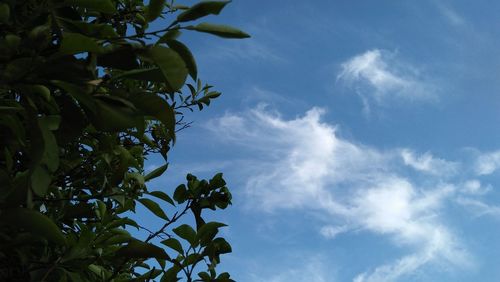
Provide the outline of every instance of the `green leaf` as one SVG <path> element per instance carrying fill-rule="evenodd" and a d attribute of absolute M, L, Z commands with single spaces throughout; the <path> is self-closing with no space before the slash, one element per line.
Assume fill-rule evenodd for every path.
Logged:
<path fill-rule="evenodd" d="M 138 57 L 137 59 L 136 51 L 133 46 L 127 45 L 109 45 L 104 48 L 104 53 L 97 55 L 97 65 L 110 68 L 115 68 L 123 70 L 133 70 L 139 68 Z"/>
<path fill-rule="evenodd" d="M 197 79 L 197 66 L 193 55 L 187 46 L 186 46 L 182 43 L 176 40 L 167 40 L 166 42 L 168 46 L 179 54 L 184 61 L 188 70 L 190 76 L 195 80 Z"/>
<path fill-rule="evenodd" d="M 166 259 L 170 259 L 168 255 L 165 250 L 159 247 L 152 244 L 136 240 L 134 240 L 127 245 L 123 247 L 116 252 L 117 257 L 122 256 L 126 258 L 149 258 Z"/>
<path fill-rule="evenodd" d="M 66 81 L 60 81 L 54 80 L 50 82 L 57 87 L 63 90 L 73 97 L 75 99 L 82 105 L 86 108 L 85 109 L 91 112 L 95 112 L 96 108 L 96 104 L 94 100 L 90 94 L 86 91 L 86 89 L 79 85 L 74 84 L 65 82 Z"/>
<path fill-rule="evenodd" d="M 118 244 L 129 243 L 132 239 L 133 237 L 129 234 L 117 234 L 109 238 L 104 241 L 106 245 L 113 245 Z"/>
<path fill-rule="evenodd" d="M 228 225 L 222 223 L 216 222 L 208 222 L 201 226 L 202 227 L 198 230 L 197 237 L 197 241 L 200 241 L 202 245 L 206 245 L 209 242 L 215 237 L 218 232 L 218 228 L 226 226 Z"/>
<path fill-rule="evenodd" d="M 223 180 L 223 175 L 222 173 L 218 173 L 209 181 L 209 185 L 211 189 L 215 189 L 220 188 L 226 185 L 226 183 L 224 179 Z"/>
<path fill-rule="evenodd" d="M 148 22 L 151 22 L 158 18 L 163 10 L 165 4 L 165 0 L 150 0 L 146 10 L 146 14 L 145 15 Z"/>
<path fill-rule="evenodd" d="M 62 17 L 56 17 L 61 23 L 67 32 L 81 33 L 82 34 L 90 37 L 103 38 L 115 38 L 119 36 L 112 25 L 106 24 L 86 23 L 88 22 L 76 21 L 72 20 Z"/>
<path fill-rule="evenodd" d="M 157 41 L 158 45 L 160 43 L 165 43 L 169 40 L 174 40 L 178 38 L 181 34 L 181 32 L 177 29 L 173 29 L 168 31 Z"/>
<path fill-rule="evenodd" d="M 175 282 L 179 281 L 179 278 L 177 276 L 177 275 L 181 269 L 178 265 L 174 265 L 169 269 L 168 269 L 162 277 L 160 281 L 161 282 Z"/>
<path fill-rule="evenodd" d="M 9 226 L 23 229 L 39 236 L 45 238 L 50 241 L 57 244 L 62 245 L 66 244 L 66 240 L 63 234 L 55 223 L 51 219 L 44 215 L 34 210 L 23 208 L 16 208 L 12 209 L 6 210 L 0 215 L 0 223 L 9 225 Z"/>
<path fill-rule="evenodd" d="M 154 94 L 144 93 L 138 93 L 130 96 L 130 101 L 139 109 L 148 115 L 150 115 L 156 118 L 164 124 L 167 128 L 172 139 L 175 140 L 175 123 L 176 123 L 174 110 L 165 100 L 158 96 Z"/>
<path fill-rule="evenodd" d="M 105 203 L 100 200 L 97 200 L 96 203 L 97 207 L 96 212 L 97 216 L 102 219 L 105 216 L 107 208 Z"/>
<path fill-rule="evenodd" d="M 152 179 L 156 178 L 160 176 L 165 172 L 168 167 L 168 163 L 166 164 L 161 166 L 155 169 L 149 173 L 144 177 L 144 179 L 146 182 Z"/>
<path fill-rule="evenodd" d="M 203 281 L 210 281 L 210 275 L 206 272 L 199 272 L 198 275 Z"/>
<path fill-rule="evenodd" d="M 227 38 L 248 38 L 251 36 L 250 35 L 238 29 L 229 26 L 207 23 L 201 23 L 195 26 L 189 26 L 185 27 L 185 29 L 212 34 L 220 37 Z"/>
<path fill-rule="evenodd" d="M 78 33 L 64 32 L 63 37 L 60 48 L 60 52 L 64 54 L 75 54 L 85 52 L 92 52 L 99 53 L 103 51 L 102 47 L 98 44 L 96 40 L 94 39 Z"/>
<path fill-rule="evenodd" d="M 112 80 L 118 80 L 123 78 L 127 78 L 137 80 L 150 81 L 154 82 L 167 83 L 167 81 L 163 74 L 163 73 L 160 68 L 154 67 L 155 68 L 136 69 L 124 72 L 120 74 L 113 77 Z"/>
<path fill-rule="evenodd" d="M 176 201 L 180 204 L 186 201 L 187 197 L 187 190 L 185 185 L 183 184 L 182 184 L 178 186 L 174 192 L 173 199 Z"/>
<path fill-rule="evenodd" d="M 99 129 L 105 131 L 119 131 L 125 129 L 134 127 L 139 128 L 143 126 L 143 121 L 134 105 L 128 101 L 118 97 L 107 95 L 109 96 L 95 96 L 96 107 L 96 111 L 94 115 L 91 115 L 92 123 Z"/>
<path fill-rule="evenodd" d="M 126 218 L 121 218 L 113 221 L 107 225 L 106 226 L 107 229 L 112 229 L 121 226 L 125 226 L 127 225 L 137 227 L 135 228 L 139 229 L 139 225 L 133 220 L 129 218 L 125 217 Z"/>
<path fill-rule="evenodd" d="M 149 50 L 148 54 L 151 58 L 161 70 L 166 80 L 172 91 L 176 91 L 180 89 L 184 84 L 186 80 L 188 74 L 188 70 L 184 61 L 180 55 L 175 51 L 169 48 L 163 47 L 164 46 L 155 45 Z"/>
<path fill-rule="evenodd" d="M 161 191 L 151 191 L 153 192 L 149 192 L 148 194 L 161 199 L 169 203 L 174 206 L 175 206 L 175 204 L 171 197 L 165 193 Z"/>
<path fill-rule="evenodd" d="M 229 243 L 223 238 L 219 238 L 216 238 L 213 242 L 217 249 L 217 253 L 220 254 L 231 253 L 232 251 L 232 249 Z"/>
<path fill-rule="evenodd" d="M 196 4 L 191 7 L 177 16 L 177 22 L 183 22 L 195 20 L 200 18 L 211 14 L 218 15 L 227 4 L 232 1 L 205 1 Z"/>
<path fill-rule="evenodd" d="M 194 229 L 190 226 L 186 224 L 184 224 L 174 229 L 173 228 L 173 232 L 190 243 L 192 247 L 197 245 L 196 240 L 196 233 Z"/>
<path fill-rule="evenodd" d="M 161 208 L 158 203 L 157 203 L 152 200 L 146 198 L 138 199 L 138 201 L 153 213 L 157 216 L 163 219 L 168 220 L 169 220 L 167 216 L 163 210 Z"/>
<path fill-rule="evenodd" d="M 0 3 L 0 23 L 5 23 L 9 20 L 10 14 L 10 10 L 9 6 L 5 3 Z"/>
<path fill-rule="evenodd" d="M 172 249 L 176 251 L 180 254 L 184 254 L 184 251 L 181 244 L 177 239 L 173 238 L 171 238 L 161 241 L 161 243 Z"/>
<path fill-rule="evenodd" d="M 42 136 L 44 144 L 44 150 L 42 159 L 42 163 L 46 164 L 50 172 L 55 172 L 59 166 L 59 148 L 55 137 L 52 131 L 58 129 L 60 122 L 60 116 L 44 116 L 38 120 L 38 124 L 41 131 Z"/>
<path fill-rule="evenodd" d="M 51 176 L 47 169 L 39 165 L 37 165 L 33 170 L 32 174 L 31 175 L 31 184 L 33 191 L 37 195 L 41 197 L 43 197 L 47 194 L 48 188 L 51 182 Z"/>
<path fill-rule="evenodd" d="M 66 0 L 65 2 L 70 5 L 72 5 L 92 10 L 109 14 L 112 14 L 116 12 L 116 8 L 115 7 L 111 0 Z"/>
<path fill-rule="evenodd" d="M 195 264 L 201 260 L 202 260 L 202 256 L 200 254 L 196 253 L 191 253 L 193 254 L 188 255 L 183 262 L 183 266 L 187 266 Z"/>

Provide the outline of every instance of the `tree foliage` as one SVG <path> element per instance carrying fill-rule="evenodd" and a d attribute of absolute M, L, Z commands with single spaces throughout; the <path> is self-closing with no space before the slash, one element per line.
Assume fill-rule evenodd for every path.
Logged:
<path fill-rule="evenodd" d="M 190 7 L 163 0 L 2 0 L 0 4 L 0 281 L 176 281 L 183 278 L 189 281 L 231 281 L 228 273 L 217 274 L 215 266 L 220 263 L 220 255 L 231 251 L 230 243 L 216 234 L 225 224 L 205 221 L 202 214 L 204 210 L 225 209 L 231 202 L 231 196 L 221 173 L 208 180 L 200 180 L 190 174 L 186 176 L 186 184 L 162 191 L 151 191 L 146 183 L 167 171 L 169 149 L 175 142 L 176 132 L 190 125 L 184 121 L 185 113 L 197 109 L 201 110 L 221 94 L 199 80 L 195 61 L 189 49 L 178 39 L 183 31 L 203 32 L 226 38 L 246 38 L 247 34 L 233 27 L 195 22 L 209 15 L 218 15 L 230 1 L 204 1 Z M 139 203 L 162 223 L 159 228 L 142 226 L 133 215 Z M 151 154 L 161 155 L 166 163 L 151 172 L 145 172 L 144 163 Z M 138 233 L 133 229 L 140 229 L 148 235 L 140 239 Z M 165 22 L 169 24 L 153 31 L 150 26 L 160 26 Z M 194 223 L 183 218 L 191 214 Z"/>

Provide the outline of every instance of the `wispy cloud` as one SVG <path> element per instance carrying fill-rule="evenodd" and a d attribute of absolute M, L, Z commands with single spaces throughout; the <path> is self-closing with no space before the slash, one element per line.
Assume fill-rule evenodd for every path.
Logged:
<path fill-rule="evenodd" d="M 289 268 L 283 271 L 273 275 L 270 277 L 261 277 L 254 281 L 284 282 L 294 281 L 299 282 L 332 282 L 336 280 L 332 280 L 334 276 L 331 272 L 331 268 L 328 268 L 322 261 L 321 257 L 308 257 L 308 258 L 301 262 L 300 266 Z"/>
<path fill-rule="evenodd" d="M 480 196 L 484 195 L 488 193 L 492 190 L 492 186 L 490 185 L 485 185 L 487 186 L 482 185 L 480 181 L 476 179 L 472 179 L 465 182 L 462 186 L 460 190 L 460 192 L 466 195 L 476 196 Z"/>
<path fill-rule="evenodd" d="M 401 156 L 405 164 L 419 171 L 435 175 L 442 175 L 440 176 L 452 175 L 458 172 L 459 163 L 455 162 L 452 162 L 432 156 L 428 151 L 422 155 L 418 156 L 412 151 L 404 148 L 401 152 Z"/>
<path fill-rule="evenodd" d="M 494 172 L 500 168 L 500 151 L 493 151 L 495 152 L 491 152 L 483 153 L 477 158 L 475 166 L 475 170 L 478 175 L 486 175 L 494 173 Z"/>
<path fill-rule="evenodd" d="M 266 62 L 286 62 L 286 59 L 285 59 L 277 53 L 273 51 L 270 47 L 260 42 L 253 40 L 248 41 L 236 42 L 230 42 L 230 44 L 218 46 L 211 55 L 226 59 L 245 60 L 257 61 Z"/>
<path fill-rule="evenodd" d="M 497 217 L 500 216 L 500 206 L 492 205 L 490 205 L 480 200 L 462 197 L 461 197 L 457 199 L 457 203 L 471 210 L 474 215 L 478 217 L 488 215 Z"/>
<path fill-rule="evenodd" d="M 304 116 L 288 119 L 260 107 L 248 112 L 237 114 L 227 114 L 221 118 L 212 120 L 210 128 L 216 131 L 217 136 L 244 144 L 253 151 L 253 168 L 246 183 L 246 189 L 250 205 L 255 209 L 271 211 L 279 209 L 288 209 L 320 212 L 328 218 L 320 232 L 324 237 L 335 238 L 339 233 L 357 230 L 388 236 L 396 246 L 413 248 L 406 256 L 357 276 L 355 281 L 393 281 L 434 262 L 444 261 L 452 265 L 465 265 L 467 254 L 459 239 L 441 219 L 440 215 L 444 204 L 457 193 L 457 185 L 441 183 L 440 174 L 454 170 L 454 163 L 434 157 L 429 153 L 417 157 L 409 150 L 380 151 L 339 137 L 338 128 L 321 120 L 324 110 L 317 108 L 310 109 Z M 418 171 L 436 176 L 438 180 L 429 188 L 422 187 L 392 170 L 406 155 L 406 164 Z M 337 226 L 338 221 L 345 223 Z"/>
<path fill-rule="evenodd" d="M 443 16 L 451 25 L 458 26 L 462 26 L 467 23 L 466 22 L 464 18 L 454 10 L 451 6 L 447 6 L 442 2 L 434 2 L 439 11 Z"/>
<path fill-rule="evenodd" d="M 373 49 L 353 57 L 341 64 L 341 72 L 337 75 L 337 80 L 345 82 L 362 96 L 366 112 L 367 103 L 372 101 L 378 104 L 384 104 L 390 100 L 396 99 L 410 101 L 435 101 L 438 99 L 436 88 L 433 84 L 423 78 L 417 68 L 399 59 L 396 53 L 378 49 Z"/>

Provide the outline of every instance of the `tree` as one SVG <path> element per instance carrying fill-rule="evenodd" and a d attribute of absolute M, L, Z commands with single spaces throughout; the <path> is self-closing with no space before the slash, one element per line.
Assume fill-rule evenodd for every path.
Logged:
<path fill-rule="evenodd" d="M 227 273 L 217 274 L 215 268 L 220 262 L 220 255 L 232 251 L 229 243 L 217 234 L 223 223 L 204 221 L 203 210 L 225 209 L 231 202 L 231 196 L 221 173 L 208 180 L 200 180 L 190 174 L 186 177 L 188 183 L 179 185 L 175 190 L 151 191 L 146 183 L 167 171 L 169 149 L 175 142 L 176 132 L 190 125 L 184 121 L 185 113 L 197 109 L 201 110 L 221 94 L 198 79 L 196 63 L 189 49 L 178 40 L 182 32 L 191 31 L 207 33 L 226 38 L 246 38 L 248 34 L 228 26 L 192 22 L 212 14 L 218 15 L 230 1 L 205 1 L 189 7 L 164 0 L 2 0 L 0 7 L 0 281 L 176 281 L 181 278 L 191 281 L 232 281 Z M 159 228 L 143 226 L 133 219 L 137 203 L 164 222 Z M 166 163 L 151 172 L 144 171 L 144 161 L 153 154 L 160 154 Z M 158 30 L 151 30 L 149 26 L 155 20 L 172 22 Z M 132 235 L 134 229 L 141 229 L 149 235 L 143 238 Z M 193 225 L 183 219 L 190 214 L 194 218 Z"/>

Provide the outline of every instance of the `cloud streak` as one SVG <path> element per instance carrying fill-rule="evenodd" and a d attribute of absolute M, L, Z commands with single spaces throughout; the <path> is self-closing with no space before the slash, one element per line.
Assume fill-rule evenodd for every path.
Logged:
<path fill-rule="evenodd" d="M 355 90 L 361 97 L 365 106 L 365 111 L 369 110 L 370 103 L 374 103 L 378 105 L 384 105 L 391 101 L 397 100 L 402 101 L 437 101 L 437 94 L 436 87 L 427 80 L 423 79 L 417 69 L 413 66 L 398 59 L 395 53 L 378 49 L 373 49 L 357 55 L 349 59 L 341 64 L 341 70 L 337 77 L 338 81 L 344 82 Z"/>
<path fill-rule="evenodd" d="M 441 213 L 444 204 L 458 193 L 456 185 L 442 183 L 440 179 L 456 170 L 456 163 L 433 157 L 429 152 L 419 157 L 409 149 L 381 151 L 339 137 L 339 129 L 321 120 L 324 110 L 314 107 L 303 116 L 286 119 L 261 107 L 239 114 L 227 114 L 223 117 L 211 121 L 208 127 L 219 136 L 246 146 L 252 153 L 253 168 L 246 183 L 246 192 L 252 208 L 266 211 L 283 210 L 295 210 L 312 211 L 326 215 L 327 220 L 320 232 L 324 237 L 335 238 L 338 234 L 355 230 L 387 236 L 397 246 L 415 250 L 392 262 L 360 274 L 353 279 L 357 282 L 384 281 L 394 281 L 438 260 L 454 265 L 465 265 L 467 254 L 459 239 L 441 219 Z M 422 173 L 433 176 L 437 179 L 433 185 L 424 187 L 399 174 L 393 168 L 401 163 L 401 157 L 405 164 Z"/>

